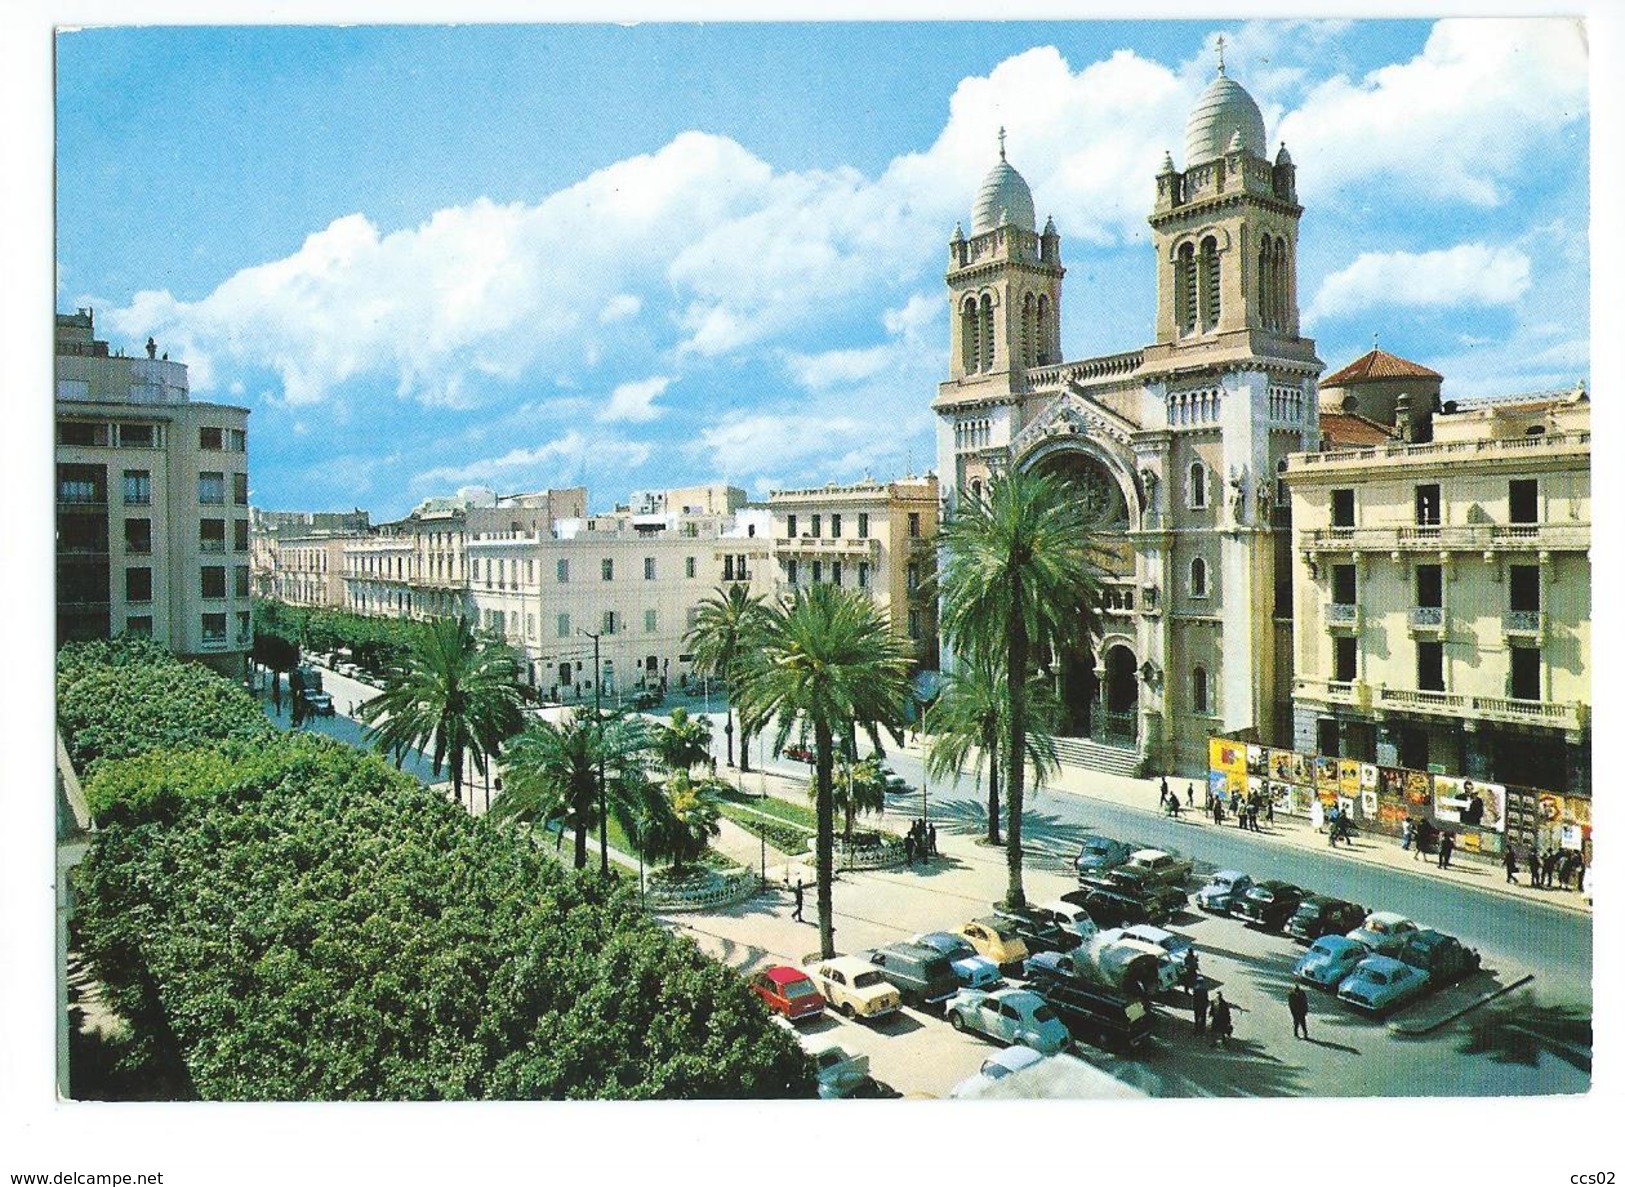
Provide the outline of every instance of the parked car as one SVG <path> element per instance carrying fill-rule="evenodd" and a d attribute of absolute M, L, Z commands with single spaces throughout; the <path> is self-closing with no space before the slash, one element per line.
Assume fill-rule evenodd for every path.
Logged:
<path fill-rule="evenodd" d="M 1150 921 L 1161 924 L 1185 909 L 1188 901 L 1187 895 L 1181 888 L 1157 881 L 1139 872 L 1122 867 L 1097 875 L 1080 876 L 1080 886 L 1092 886 L 1128 895 L 1145 904 Z"/>
<path fill-rule="evenodd" d="M 886 979 L 881 970 L 868 962 L 855 957 L 845 956 L 819 962 L 809 972 L 828 1004 L 849 1018 L 877 1019 L 898 1011 L 901 1004 L 900 993 Z"/>
<path fill-rule="evenodd" d="M 1387 956 L 1371 955 L 1361 961 L 1339 987 L 1337 993 L 1339 999 L 1358 1009 L 1375 1014 L 1384 1013 L 1419 995 L 1428 986 L 1428 975 L 1419 968 Z"/>
<path fill-rule="evenodd" d="M 1349 901 L 1311 894 L 1303 900 L 1288 922 L 1286 928 L 1287 933 L 1299 942 L 1307 945 L 1322 936 L 1343 935 L 1352 929 L 1359 927 L 1366 914 L 1365 908 Z"/>
<path fill-rule="evenodd" d="M 1084 908 L 1100 928 L 1166 921 L 1167 912 L 1119 890 L 1091 887 L 1063 894 L 1062 900 Z"/>
<path fill-rule="evenodd" d="M 801 745 L 791 745 L 784 748 L 782 755 L 787 758 L 809 764 L 813 764 L 816 757 L 812 749 Z"/>
<path fill-rule="evenodd" d="M 1174 988 L 1179 982 L 1182 971 L 1182 962 L 1174 959 L 1167 950 L 1156 943 L 1145 940 L 1137 933 L 1143 930 L 1169 935 L 1160 929 L 1141 924 L 1139 928 L 1122 928 L 1108 929 L 1098 934 L 1096 944 L 1125 949 L 1143 953 L 1154 961 L 1156 970 L 1153 993 L 1162 993 Z"/>
<path fill-rule="evenodd" d="M 750 977 L 749 985 L 770 1011 L 793 1021 L 821 1017 L 827 1002 L 811 978 L 798 968 L 777 964 Z"/>
<path fill-rule="evenodd" d="M 1440 986 L 1451 984 L 1478 971 L 1482 959 L 1476 950 L 1468 949 L 1456 938 L 1431 929 L 1419 929 L 1405 934 L 1398 948 L 1397 959 L 1427 973 L 1431 985 Z"/>
<path fill-rule="evenodd" d="M 328 692 L 305 689 L 300 694 L 308 712 L 318 715 L 335 715 L 335 709 L 332 697 Z"/>
<path fill-rule="evenodd" d="M 1352 973 L 1358 964 L 1372 954 L 1364 944 L 1340 935 L 1316 938 L 1305 954 L 1295 963 L 1293 971 L 1296 978 L 1323 990 L 1333 991 Z"/>
<path fill-rule="evenodd" d="M 657 691 L 651 690 L 646 690 L 639 693 L 635 700 L 635 707 L 640 710 L 647 710 L 655 708 L 661 705 L 664 697 Z"/>
<path fill-rule="evenodd" d="M 985 916 L 968 922 L 959 929 L 959 934 L 966 938 L 979 954 L 994 962 L 1003 971 L 1018 972 L 1029 953 L 1025 942 L 1011 922 L 996 916 Z"/>
<path fill-rule="evenodd" d="M 1009 923 L 1025 943 L 1029 953 L 1065 950 L 1076 946 L 1070 933 L 1064 933 L 1054 920 L 1031 911 L 1007 909 L 995 907 L 994 917 Z"/>
<path fill-rule="evenodd" d="M 1131 854 L 1129 858 L 1120 868 L 1123 872 L 1134 872 L 1161 884 L 1182 888 L 1192 874 L 1193 865 L 1189 859 L 1180 858 L 1161 850 L 1153 849 L 1140 849 Z"/>
<path fill-rule="evenodd" d="M 1124 938 L 1148 944 L 1161 950 L 1182 972 L 1185 959 L 1194 947 L 1194 942 L 1188 936 L 1150 925 L 1133 925 L 1121 929 Z"/>
<path fill-rule="evenodd" d="M 1208 883 L 1198 890 L 1195 896 L 1196 905 L 1204 912 L 1219 914 L 1229 914 L 1237 903 L 1255 883 L 1249 874 L 1232 870 L 1221 870 L 1212 875 Z"/>
<path fill-rule="evenodd" d="M 1047 901 L 1030 909 L 1036 915 L 1047 918 L 1059 928 L 1064 936 L 1068 933 L 1081 943 L 1090 939 L 1099 931 L 1098 926 L 1085 908 L 1061 899 Z M 1076 945 L 1068 941 L 1062 944 L 1063 950 Z"/>
<path fill-rule="evenodd" d="M 933 948 L 905 941 L 860 954 L 860 958 L 867 960 L 882 971 L 888 981 L 897 988 L 904 1003 L 939 1013 L 960 987 L 949 960 Z"/>
<path fill-rule="evenodd" d="M 1154 1016 L 1140 997 L 1069 979 L 1050 978 L 1034 986 L 1073 1037 L 1111 1051 L 1127 1054 L 1145 1044 L 1152 1032 Z"/>
<path fill-rule="evenodd" d="M 1267 930 L 1281 930 L 1297 910 L 1306 894 L 1301 888 L 1278 880 L 1268 880 L 1252 886 L 1233 908 L 1231 913 Z"/>
<path fill-rule="evenodd" d="M 1417 924 L 1396 912 L 1370 912 L 1359 927 L 1347 933 L 1348 938 L 1364 943 L 1375 954 L 1393 956 L 1399 949 L 1407 935 L 1418 930 Z"/>
<path fill-rule="evenodd" d="M 997 963 L 978 954 L 970 942 L 961 935 L 947 932 L 930 932 L 914 936 L 911 942 L 930 948 L 947 959 L 960 987 L 989 990 L 1002 986 L 1004 981 Z"/>
<path fill-rule="evenodd" d="M 1017 1044 L 995 1053 L 984 1061 L 978 1073 L 962 1081 L 950 1091 L 949 1097 L 954 1099 L 978 1096 L 988 1084 L 1049 1058 L 1044 1053 L 1023 1044 Z"/>
<path fill-rule="evenodd" d="M 1090 834 L 1083 837 L 1079 853 L 1075 860 L 1075 868 L 1079 874 L 1103 872 L 1121 865 L 1127 861 L 1132 851 L 1127 844 L 1108 837 Z"/>
<path fill-rule="evenodd" d="M 974 1031 L 1007 1044 L 1021 1043 L 1048 1055 L 1063 1050 L 1071 1040 L 1067 1028 L 1039 994 L 1030 990 L 1010 988 L 987 993 L 976 990 L 961 990 L 948 1005 L 948 1018 L 955 1031 Z"/>
<path fill-rule="evenodd" d="M 834 1038 L 808 1037 L 803 1039 L 803 1047 L 814 1061 L 818 1082 L 818 1096 L 823 1099 L 848 1098 L 861 1089 L 869 1081 L 869 1061 L 867 1055 L 849 1053 Z"/>

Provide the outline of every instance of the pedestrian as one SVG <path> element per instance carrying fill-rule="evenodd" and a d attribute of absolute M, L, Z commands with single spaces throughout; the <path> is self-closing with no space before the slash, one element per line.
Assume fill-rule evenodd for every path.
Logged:
<path fill-rule="evenodd" d="M 1583 854 L 1581 853 L 1576 855 L 1575 872 L 1576 881 L 1575 890 L 1582 893 L 1584 889 L 1584 880 L 1587 868 Z"/>
<path fill-rule="evenodd" d="M 1177 819 L 1181 809 L 1178 798 L 1176 794 L 1170 793 L 1168 804 L 1169 813 L 1173 818 Z"/>
<path fill-rule="evenodd" d="M 792 918 L 799 922 L 806 922 L 803 918 L 804 896 L 804 888 L 802 879 L 798 877 L 794 889 L 794 908 Z"/>
<path fill-rule="evenodd" d="M 1555 879 L 1559 861 L 1561 856 L 1560 851 L 1554 848 L 1546 857 L 1543 867 L 1543 885 L 1550 890 Z"/>
<path fill-rule="evenodd" d="M 1505 849 L 1502 862 L 1505 872 L 1505 881 L 1509 884 L 1516 884 L 1516 877 L 1518 870 L 1517 855 L 1514 847 L 1509 842 Z"/>
<path fill-rule="evenodd" d="M 1228 1047 L 1228 1042 L 1233 1032 L 1232 1011 L 1221 990 L 1218 994 L 1212 1008 L 1212 1017 L 1211 1028 L 1213 1036 L 1213 1045 Z"/>
<path fill-rule="evenodd" d="M 911 829 L 910 832 L 905 835 L 903 843 L 905 852 L 906 864 L 911 867 L 914 863 L 916 843 L 916 836 L 915 831 Z"/>
<path fill-rule="evenodd" d="M 1188 783 L 1186 793 L 1186 807 L 1194 809 L 1194 789 L 1193 784 Z"/>
<path fill-rule="evenodd" d="M 1170 791 L 1166 775 L 1162 775 L 1160 782 L 1160 789 L 1159 802 L 1164 802 L 1170 797 Z"/>
<path fill-rule="evenodd" d="M 1293 1022 L 1293 1036 L 1309 1040 L 1308 1026 L 1309 1004 L 1307 996 L 1301 986 L 1294 984 L 1287 994 L 1287 1002 Z"/>
<path fill-rule="evenodd" d="M 1199 980 L 1198 958 L 1194 947 L 1188 949 L 1183 963 L 1183 976 L 1186 985 L 1194 992 Z"/>
<path fill-rule="evenodd" d="M 1265 804 L 1267 816 L 1267 820 L 1273 827 L 1274 817 L 1274 809 L 1275 801 L 1273 796 L 1266 797 Z"/>
<path fill-rule="evenodd" d="M 1208 1011 L 1208 997 L 1205 985 L 1198 982 L 1192 991 L 1193 1009 L 1193 1033 L 1197 1035 L 1205 1035 Z"/>
<path fill-rule="evenodd" d="M 1260 832 L 1259 818 L 1262 807 L 1261 802 L 1255 802 L 1250 806 L 1249 821 L 1249 826 L 1252 832 Z"/>
<path fill-rule="evenodd" d="M 1439 869 L 1449 869 L 1451 856 L 1455 846 L 1452 833 L 1448 830 L 1444 830 L 1440 838 L 1438 863 Z"/>
<path fill-rule="evenodd" d="M 1578 860 L 1578 853 L 1573 850 L 1567 850 L 1559 867 L 1558 872 L 1561 888 L 1566 891 L 1571 889 L 1570 884 L 1573 878 Z"/>
<path fill-rule="evenodd" d="M 280 716 L 282 698 L 280 673 L 272 671 L 272 700 L 275 713 Z"/>
<path fill-rule="evenodd" d="M 1534 888 L 1541 888 L 1541 872 L 1543 855 L 1537 845 L 1532 847 L 1528 861 L 1529 877 L 1529 885 Z"/>
<path fill-rule="evenodd" d="M 1403 823 L 1400 836 L 1402 851 L 1411 849 L 1413 837 L 1413 820 L 1408 816 Z"/>
<path fill-rule="evenodd" d="M 933 857 L 937 855 L 937 833 L 936 826 L 933 824 L 928 826 L 927 833 L 927 855 Z"/>
<path fill-rule="evenodd" d="M 1218 825 L 1222 824 L 1224 816 L 1223 801 L 1219 796 L 1212 797 L 1212 810 L 1214 823 Z"/>

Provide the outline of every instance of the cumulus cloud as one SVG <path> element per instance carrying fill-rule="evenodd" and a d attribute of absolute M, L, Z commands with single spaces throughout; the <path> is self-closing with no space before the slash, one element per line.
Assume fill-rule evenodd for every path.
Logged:
<path fill-rule="evenodd" d="M 1516 302 L 1530 287 L 1530 258 L 1518 249 L 1469 242 L 1441 250 L 1422 252 L 1361 253 L 1350 265 L 1324 278 L 1304 320 L 1312 322 L 1378 308 L 1410 307 L 1419 308 L 1506 305 Z"/>
<path fill-rule="evenodd" d="M 1378 181 L 1387 191 L 1418 195 L 1430 201 L 1495 206 L 1507 200 L 1507 183 L 1551 150 L 1555 133 L 1584 116 L 1587 105 L 1588 59 L 1582 23 L 1566 19 L 1473 19 L 1438 21 L 1418 57 L 1379 69 L 1356 81 L 1339 75 L 1312 87 L 1302 104 L 1284 116 L 1279 129 L 1299 168 L 1300 192 L 1307 202 L 1352 186 L 1351 193 L 1364 194 Z"/>
<path fill-rule="evenodd" d="M 523 484 L 541 486 L 567 483 L 580 477 L 589 466 L 614 466 L 633 470 L 648 461 L 652 449 L 647 444 L 594 434 L 591 438 L 573 429 L 555 439 L 533 448 L 516 448 L 498 457 L 482 459 L 459 465 L 437 467 L 415 474 L 413 481 L 417 487 L 441 487 L 464 484 L 508 485 L 517 479 Z"/>
<path fill-rule="evenodd" d="M 625 382 L 615 387 L 608 405 L 594 417 L 598 422 L 648 422 L 659 418 L 666 409 L 654 406 L 654 400 L 664 393 L 672 381 L 669 376 L 655 376 L 642 380 Z"/>

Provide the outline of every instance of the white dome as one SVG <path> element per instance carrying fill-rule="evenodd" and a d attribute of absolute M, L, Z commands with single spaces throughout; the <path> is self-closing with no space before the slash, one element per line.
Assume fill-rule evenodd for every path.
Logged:
<path fill-rule="evenodd" d="M 988 174 L 981 185 L 973 210 L 972 236 L 996 229 L 1006 216 L 1009 224 L 1029 232 L 1035 232 L 1036 228 L 1034 204 L 1030 188 L 1020 174 L 1002 158 Z"/>
<path fill-rule="evenodd" d="M 1241 148 L 1254 156 L 1265 157 L 1267 144 L 1263 119 L 1257 104 L 1241 86 L 1221 73 L 1216 77 L 1203 94 L 1188 118 L 1185 168 L 1189 169 L 1224 156 L 1239 132 Z"/>

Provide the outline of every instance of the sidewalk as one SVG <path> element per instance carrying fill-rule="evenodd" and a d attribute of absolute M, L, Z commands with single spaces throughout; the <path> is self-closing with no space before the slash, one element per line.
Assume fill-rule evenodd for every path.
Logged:
<path fill-rule="evenodd" d="M 1377 866 L 1418 871 L 1425 861 L 1431 873 L 1484 892 L 1528 900 L 1579 914 L 1592 913 L 1586 895 L 1573 891 L 1537 889 L 1527 885 L 1527 871 L 1521 869 L 1518 884 L 1506 884 L 1500 863 L 1468 856 L 1458 849 L 1451 869 L 1439 870 L 1434 857 L 1417 858 L 1400 847 L 1397 839 L 1378 834 L 1357 833 L 1352 846 L 1328 847 L 1325 834 L 1311 826 L 1307 819 L 1278 813 L 1273 823 L 1263 823 L 1257 836 L 1285 845 L 1337 854 L 1349 860 Z M 1059 777 L 1045 784 L 1046 790 L 1060 791 L 1159 815 L 1159 778 L 1134 779 L 1063 765 Z M 1203 788 L 1198 780 L 1169 776 L 1169 785 L 1183 800 L 1186 784 L 1195 783 L 1196 810 L 1182 810 L 1180 819 L 1206 829 L 1237 828 L 1231 817 L 1225 825 L 1216 825 L 1201 810 Z M 918 760 L 923 754 L 922 743 L 909 738 L 900 750 Z"/>

